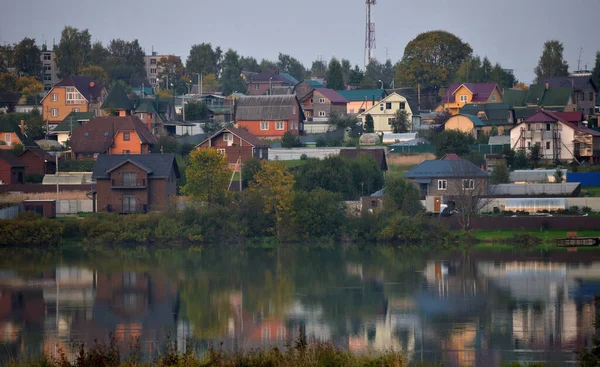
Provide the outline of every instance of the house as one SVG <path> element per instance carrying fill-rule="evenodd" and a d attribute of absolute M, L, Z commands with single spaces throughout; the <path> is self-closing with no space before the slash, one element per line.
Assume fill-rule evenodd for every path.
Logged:
<path fill-rule="evenodd" d="M 25 163 L 18 158 L 10 151 L 5 150 L 0 152 L 0 184 L 24 184 L 24 179 Z"/>
<path fill-rule="evenodd" d="M 243 165 L 243 163 L 254 158 L 261 159 L 268 159 L 268 153 L 269 145 L 265 143 L 244 129 L 232 128 L 224 128 L 207 138 L 193 149 L 216 149 L 225 154 L 229 164 L 232 169 L 239 170 Z"/>
<path fill-rule="evenodd" d="M 476 139 L 483 133 L 487 133 L 491 130 L 491 126 L 489 126 L 478 117 L 473 115 L 465 114 L 460 113 L 449 117 L 443 125 L 444 130 L 457 130 L 467 134 L 471 134 Z"/>
<path fill-rule="evenodd" d="M 176 195 L 177 181 L 180 175 L 174 154 L 145 154 L 141 155 L 125 154 L 100 154 L 97 158 L 92 177 L 96 182 L 97 208 L 98 212 L 141 213 L 156 210 L 164 210 L 169 207 L 172 197 Z"/>
<path fill-rule="evenodd" d="M 405 97 L 395 92 L 393 92 L 382 99 L 375 105 L 358 114 L 357 118 L 364 124 L 366 121 L 366 116 L 370 114 L 373 119 L 375 132 L 392 132 L 393 128 L 392 123 L 395 118 L 398 111 L 402 110 L 406 111 L 409 123 L 408 129 L 412 131 L 417 130 L 420 124 L 420 120 L 417 106 Z"/>
<path fill-rule="evenodd" d="M 356 160 L 359 156 L 363 155 L 367 155 L 373 157 L 378 166 L 382 172 L 387 173 L 388 167 L 385 149 L 381 148 L 366 149 L 356 148 L 350 148 L 346 149 L 340 149 L 340 156 L 344 157 L 350 160 Z"/>
<path fill-rule="evenodd" d="M 472 103 L 482 104 L 487 103 L 498 103 L 502 102 L 503 97 L 502 93 L 497 84 L 493 83 L 466 83 L 460 84 L 456 83 L 450 85 L 447 89 L 445 94 L 442 99 L 441 105 L 443 110 L 448 111 L 451 115 L 458 114 L 464 105 Z"/>
<path fill-rule="evenodd" d="M 346 114 L 348 100 L 346 99 L 334 90 L 325 88 L 317 88 L 308 92 L 299 100 L 306 117 L 307 125 L 313 122 L 327 122 L 332 115 L 333 114 Z"/>
<path fill-rule="evenodd" d="M 512 149 L 520 149 L 528 151 L 535 145 L 539 145 L 542 159 L 547 160 L 577 161 L 586 160 L 595 163 L 600 157 L 600 132 L 588 128 L 579 123 L 569 122 L 570 113 L 539 110 L 537 113 L 515 126 L 510 132 Z"/>
<path fill-rule="evenodd" d="M 544 84 L 532 84 L 527 91 L 516 89 L 505 89 L 504 94 L 504 102 L 509 104 L 514 107 L 516 123 L 521 122 L 537 113 L 538 109 L 543 108 L 544 110 L 559 111 L 577 111 L 577 106 L 573 101 L 573 88 L 569 87 L 550 87 L 549 83 Z"/>
<path fill-rule="evenodd" d="M 0 150 L 5 149 L 12 149 L 16 145 L 21 145 L 24 147 L 38 147 L 34 140 L 26 136 L 25 129 L 24 120 L 20 120 L 20 126 L 8 120 L 0 120 Z"/>
<path fill-rule="evenodd" d="M 295 85 L 293 91 L 298 97 L 300 100 L 310 92 L 315 89 L 320 88 L 325 88 L 324 84 L 320 80 L 314 79 L 306 79 L 301 82 Z"/>
<path fill-rule="evenodd" d="M 92 110 L 92 112 L 73 112 L 69 113 L 61 123 L 55 127 L 51 134 L 56 136 L 57 140 L 61 145 L 66 146 L 74 129 L 80 126 L 94 118 L 95 114 Z"/>
<path fill-rule="evenodd" d="M 102 84 L 95 82 L 92 78 L 81 76 L 70 76 L 56 84 L 52 88 L 41 101 L 43 106 L 42 115 L 45 122 L 46 120 L 52 129 L 66 118 L 72 112 L 90 112 L 94 111 L 97 116 L 101 115 L 100 110 L 103 101 L 107 94 L 106 90 Z"/>
<path fill-rule="evenodd" d="M 573 92 L 573 103 L 577 105 L 577 110 L 582 112 L 587 116 L 596 114 L 594 110 L 598 96 L 598 86 L 595 85 L 590 75 L 573 75 L 562 77 L 555 77 L 543 79 L 539 81 L 540 84 L 545 85 L 547 84 L 550 88 L 563 87 L 572 88 Z"/>
<path fill-rule="evenodd" d="M 451 159 L 431 160 L 427 160 L 414 167 L 402 176 L 416 185 L 419 190 L 421 196 L 421 200 L 425 200 L 425 207 L 430 211 L 436 213 L 440 213 L 442 203 L 452 201 L 457 197 L 469 193 L 480 196 L 487 195 L 488 186 L 488 174 L 468 160 L 456 159 L 453 155 Z"/>
<path fill-rule="evenodd" d="M 347 114 L 352 115 L 357 115 L 363 112 L 372 107 L 385 97 L 385 91 L 381 89 L 359 89 L 355 90 L 338 90 L 337 92 L 341 95 L 348 100 L 347 107 Z"/>
<path fill-rule="evenodd" d="M 100 154 L 147 154 L 151 146 L 158 143 L 157 138 L 149 132 L 145 124 L 137 116 L 107 116 L 105 117 L 96 117 L 83 125 L 73 130 L 70 143 L 73 157 L 77 159 L 90 158 L 95 158 Z"/>
<path fill-rule="evenodd" d="M 167 122 L 176 120 L 176 110 L 172 98 L 147 98 L 143 99 L 139 98 L 134 104 L 134 110 L 132 114 L 140 118 L 145 123 L 152 134 L 156 136 L 160 136 L 163 134 L 165 129 L 164 124 Z"/>
<path fill-rule="evenodd" d="M 259 95 L 276 94 L 272 92 L 274 88 L 289 88 L 291 89 L 300 82 L 288 74 L 279 72 L 278 71 L 267 70 L 259 73 L 250 75 L 246 80 L 247 86 L 247 95 Z"/>
<path fill-rule="evenodd" d="M 236 128 L 245 128 L 253 135 L 260 138 L 269 139 L 274 139 L 281 138 L 288 130 L 292 135 L 299 136 L 304 129 L 305 116 L 297 97 L 294 95 L 276 95 L 272 96 L 244 96 L 239 99 L 236 105 L 235 112 Z"/>
<path fill-rule="evenodd" d="M 514 125 L 516 121 L 514 109 L 508 103 L 488 103 L 484 104 L 465 104 L 460 110 L 460 114 L 471 115 L 476 116 L 489 127 L 489 131 L 495 126 L 499 134 L 503 134 L 511 129 Z"/>
<path fill-rule="evenodd" d="M 101 110 L 105 113 L 102 115 L 108 115 L 115 114 L 118 116 L 126 116 L 131 115 L 133 108 L 133 104 L 129 97 L 119 83 L 115 83 L 113 87 L 108 94 L 101 105 Z"/>
<path fill-rule="evenodd" d="M 56 174 L 56 157 L 39 148 L 27 148 L 19 155 L 19 159 L 26 165 L 25 170 L 25 175 L 31 175 L 33 174 L 42 176 L 48 174 Z"/>

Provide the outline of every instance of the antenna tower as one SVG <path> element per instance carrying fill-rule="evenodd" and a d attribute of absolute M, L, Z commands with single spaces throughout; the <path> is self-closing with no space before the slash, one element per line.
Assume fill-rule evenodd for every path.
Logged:
<path fill-rule="evenodd" d="M 577 61 L 578 61 L 577 71 L 578 73 L 581 69 L 580 68 L 581 60 L 582 62 L 581 58 L 583 50 L 583 47 L 581 46 L 579 54 L 579 57 Z"/>
<path fill-rule="evenodd" d="M 375 23 L 371 20 L 371 7 L 376 5 L 376 0 L 366 0 L 366 23 L 365 46 L 365 70 L 368 65 L 373 59 L 374 51 L 376 47 L 375 27 Z"/>

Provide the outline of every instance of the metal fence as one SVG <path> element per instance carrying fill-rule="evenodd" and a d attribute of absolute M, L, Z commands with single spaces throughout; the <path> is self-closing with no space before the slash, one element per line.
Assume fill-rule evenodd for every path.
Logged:
<path fill-rule="evenodd" d="M 485 154 L 500 154 L 502 153 L 506 150 L 510 150 L 510 144 L 498 145 L 479 144 L 475 144 L 470 146 L 471 151 L 473 151 Z"/>
<path fill-rule="evenodd" d="M 435 153 L 435 147 L 430 144 L 421 144 L 423 145 L 407 146 L 389 146 L 389 152 L 395 154 L 400 154 L 423 153 Z"/>
<path fill-rule="evenodd" d="M 79 199 L 75 200 L 59 200 L 57 204 L 57 215 L 73 214 L 82 213 L 80 212 L 87 213 L 93 212 L 93 201 L 90 199 Z"/>
<path fill-rule="evenodd" d="M 300 160 L 304 154 L 307 158 L 316 158 L 323 159 L 332 156 L 339 155 L 341 148 L 292 148 L 290 149 L 283 148 L 279 149 L 269 149 L 269 160 Z"/>
<path fill-rule="evenodd" d="M 19 204 L 11 206 L 0 209 L 0 219 L 11 219 L 17 216 L 23 209 L 23 204 Z"/>

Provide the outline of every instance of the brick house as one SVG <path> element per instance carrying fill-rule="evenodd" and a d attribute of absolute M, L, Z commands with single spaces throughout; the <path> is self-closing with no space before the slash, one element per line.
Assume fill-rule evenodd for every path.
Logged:
<path fill-rule="evenodd" d="M 174 154 L 145 154 L 141 155 L 123 154 L 101 154 L 97 158 L 92 177 L 96 181 L 97 203 L 97 211 L 102 212 L 133 213 L 141 213 L 154 210 L 164 210 L 169 206 L 171 197 L 177 194 L 177 180 L 180 176 Z"/>
<path fill-rule="evenodd" d="M 28 148 L 19 155 L 19 159 L 26 164 L 25 173 L 27 175 L 35 174 L 37 175 L 56 174 L 56 157 L 48 153 L 40 148 Z"/>
<path fill-rule="evenodd" d="M 243 129 L 233 128 L 224 128 L 206 139 L 193 149 L 217 149 L 226 154 L 228 162 L 233 169 L 238 169 L 247 161 L 253 158 L 264 159 L 268 159 L 268 153 L 269 145 L 264 142 Z M 240 166 L 237 166 L 238 159 L 241 159 Z"/>
<path fill-rule="evenodd" d="M 260 138 L 271 139 L 281 138 L 287 131 L 296 136 L 301 134 L 304 129 L 305 116 L 297 97 L 294 95 L 275 95 L 271 96 L 244 96 L 240 97 L 236 105 L 235 114 L 236 128 L 245 128 L 253 135 Z"/>
<path fill-rule="evenodd" d="M 565 87 L 573 89 L 573 103 L 577 105 L 577 109 L 587 116 L 594 115 L 596 102 L 598 95 L 598 90 L 596 85 L 594 84 L 590 75 L 570 75 L 572 76 L 558 77 L 553 77 L 540 80 L 539 84 L 546 85 L 551 88 L 558 88 Z"/>
<path fill-rule="evenodd" d="M 25 129 L 24 124 L 24 120 L 21 121 L 19 126 L 11 121 L 5 120 L 0 122 L 0 142 L 3 142 L 4 144 L 0 143 L 0 149 L 12 149 L 14 145 L 18 145 L 19 144 L 26 148 L 31 147 L 39 147 L 35 141 L 27 136 L 24 132 Z"/>
<path fill-rule="evenodd" d="M 346 114 L 348 100 L 334 90 L 325 88 L 316 88 L 306 94 L 300 99 L 300 103 L 305 114 L 307 122 L 318 121 L 328 121 L 332 114 L 333 113 Z"/>
<path fill-rule="evenodd" d="M 151 146 L 158 143 L 157 138 L 150 133 L 144 123 L 137 116 L 107 116 L 105 117 L 97 117 L 77 128 L 73 130 L 70 143 L 73 157 L 77 159 L 90 158 L 94 158 L 100 154 L 147 154 Z"/>
<path fill-rule="evenodd" d="M 320 80 L 312 79 L 305 79 L 299 83 L 294 87 L 293 92 L 297 95 L 299 99 L 303 99 L 307 94 L 318 88 L 325 88 L 324 84 Z"/>
<path fill-rule="evenodd" d="M 10 151 L 0 151 L 0 184 L 24 184 L 25 163 L 18 158 Z"/>
<path fill-rule="evenodd" d="M 247 83 L 247 95 L 256 95 L 277 94 L 271 92 L 275 89 L 279 90 L 284 89 L 293 89 L 296 84 L 299 82 L 288 74 L 283 73 L 279 73 L 279 71 L 266 70 L 266 71 L 251 75 L 246 79 Z"/>

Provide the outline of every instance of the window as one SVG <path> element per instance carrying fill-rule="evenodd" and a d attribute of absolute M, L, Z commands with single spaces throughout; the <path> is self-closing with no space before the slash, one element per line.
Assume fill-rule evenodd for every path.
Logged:
<path fill-rule="evenodd" d="M 378 203 L 377 200 L 372 200 L 371 205 L 373 208 L 376 208 Z"/>
<path fill-rule="evenodd" d="M 127 212 L 131 213 L 136 211 L 136 197 L 132 195 L 125 195 L 122 197 L 123 207 L 123 212 Z"/>
<path fill-rule="evenodd" d="M 310 98 L 310 104 L 314 104 L 314 98 Z"/>
<path fill-rule="evenodd" d="M 104 132 L 104 136 L 107 137 L 109 136 L 109 132 Z"/>
<path fill-rule="evenodd" d="M 548 122 L 546 125 L 546 131 L 550 131 L 551 130 L 551 126 Z"/>
<path fill-rule="evenodd" d="M 296 112 L 296 106 L 293 106 L 292 112 L 295 116 Z"/>
<path fill-rule="evenodd" d="M 468 96 L 466 95 L 460 95 L 460 102 L 467 102 L 468 100 Z"/>
<path fill-rule="evenodd" d="M 392 104 L 391 102 L 387 102 L 385 108 L 387 110 L 393 109 L 392 108 Z"/>
<path fill-rule="evenodd" d="M 129 132 L 125 132 L 123 135 L 123 140 L 126 141 L 130 141 L 130 134 Z"/>
<path fill-rule="evenodd" d="M 11 133 L 7 133 L 6 132 L 4 141 L 8 144 L 12 143 L 11 142 L 11 140 L 12 136 Z"/>
<path fill-rule="evenodd" d="M 324 104 L 325 102 L 325 98 L 320 98 L 319 101 L 319 103 Z"/>
<path fill-rule="evenodd" d="M 400 110 L 405 110 L 405 102 L 400 102 Z"/>
<path fill-rule="evenodd" d="M 122 154 L 130 154 L 130 150 L 124 150 L 123 149 Z"/>
<path fill-rule="evenodd" d="M 46 61 L 51 61 L 51 54 L 43 54 L 43 60 Z"/>
<path fill-rule="evenodd" d="M 155 68 L 151 68 L 150 70 L 150 74 L 156 74 L 157 69 Z"/>
<path fill-rule="evenodd" d="M 261 121 L 260 124 L 260 129 L 263 130 L 269 130 L 269 122 L 267 121 Z"/>
<path fill-rule="evenodd" d="M 54 108 L 52 109 L 51 110 L 51 116 L 54 117 L 58 117 L 58 109 Z"/>
<path fill-rule="evenodd" d="M 262 159 L 263 157 L 263 150 L 259 148 L 260 149 L 256 149 L 258 150 L 259 159 Z"/>
<path fill-rule="evenodd" d="M 150 63 L 151 65 L 155 65 L 156 63 L 156 59 L 150 59 Z"/>
<path fill-rule="evenodd" d="M 531 131 L 531 124 L 527 124 L 527 131 Z"/>
<path fill-rule="evenodd" d="M 156 84 L 156 78 L 151 78 L 150 81 L 151 84 Z"/>
<path fill-rule="evenodd" d="M 491 99 L 492 102 L 496 102 L 497 100 L 497 98 L 495 94 L 492 94 Z"/>
<path fill-rule="evenodd" d="M 84 136 L 88 137 L 89 135 L 89 131 L 86 131 L 84 134 Z"/>
<path fill-rule="evenodd" d="M 135 172 L 123 172 L 122 176 L 123 180 L 123 186 L 131 187 L 132 186 L 136 186 L 136 180 L 137 176 Z"/>
<path fill-rule="evenodd" d="M 46 81 L 51 81 L 52 79 L 52 75 L 46 74 L 43 76 L 43 80 Z"/>
<path fill-rule="evenodd" d="M 284 122 L 282 121 L 277 121 L 276 124 L 276 130 L 283 130 L 284 128 Z"/>
<path fill-rule="evenodd" d="M 463 189 L 466 190 L 474 190 L 474 180 L 472 179 L 463 179 Z"/>
<path fill-rule="evenodd" d="M 224 133 L 223 136 L 223 140 L 227 142 L 233 142 L 233 134 L 229 133 Z"/>
<path fill-rule="evenodd" d="M 51 65 L 46 64 L 44 65 L 43 66 L 43 71 L 47 73 L 47 72 L 51 72 L 52 68 Z"/>
<path fill-rule="evenodd" d="M 438 180 L 438 190 L 447 190 L 447 180 Z"/>
<path fill-rule="evenodd" d="M 72 112 L 76 112 L 76 113 L 80 112 L 80 109 L 78 108 L 74 108 L 73 107 Z"/>
<path fill-rule="evenodd" d="M 324 111 L 319 111 L 319 117 L 324 117 L 326 116 L 326 112 Z"/>
<path fill-rule="evenodd" d="M 136 273 L 134 272 L 124 272 L 123 275 L 123 286 L 126 287 L 133 287 L 135 286 L 137 282 L 136 279 Z"/>
<path fill-rule="evenodd" d="M 86 99 L 79 92 L 75 87 L 66 87 L 66 104 L 69 105 L 75 105 L 84 104 L 86 103 Z"/>
<path fill-rule="evenodd" d="M 528 141 L 527 144 L 528 149 L 532 148 L 531 147 L 531 141 Z"/>
<path fill-rule="evenodd" d="M 257 84 L 253 84 L 253 88 L 254 90 L 258 90 L 259 89 L 259 85 Z"/>
<path fill-rule="evenodd" d="M 550 148 L 550 144 L 551 146 L 550 142 L 546 142 L 546 149 L 549 150 Z"/>
<path fill-rule="evenodd" d="M 384 109 L 384 105 L 382 104 L 380 104 L 380 111 L 383 111 Z"/>
<path fill-rule="evenodd" d="M 58 95 L 56 93 L 52 93 L 51 97 L 51 101 L 54 102 L 58 101 Z"/>

